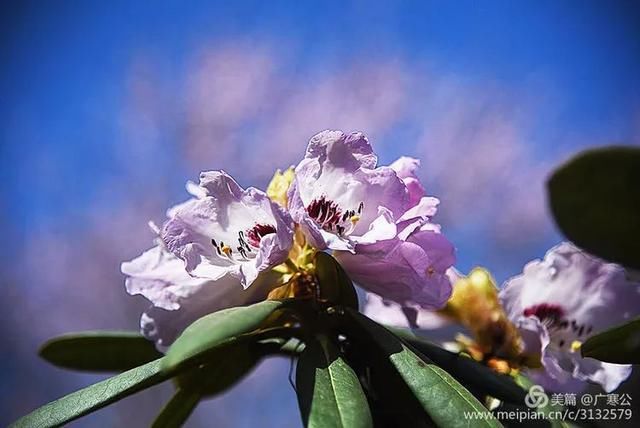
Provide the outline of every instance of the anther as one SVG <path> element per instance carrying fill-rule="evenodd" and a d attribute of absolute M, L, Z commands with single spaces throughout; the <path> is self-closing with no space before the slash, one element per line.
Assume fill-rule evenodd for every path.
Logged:
<path fill-rule="evenodd" d="M 212 237 L 211 241 L 212 245 L 216 248 L 216 251 L 218 255 L 221 255 L 221 252 L 219 247 L 216 241 Z"/>

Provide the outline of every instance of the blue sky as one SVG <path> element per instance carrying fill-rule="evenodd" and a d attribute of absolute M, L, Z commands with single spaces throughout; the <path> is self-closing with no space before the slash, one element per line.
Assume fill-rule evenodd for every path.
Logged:
<path fill-rule="evenodd" d="M 458 247 L 460 266 L 488 265 L 502 281 L 560 239 L 544 211 L 543 177 L 559 162 L 581 148 L 615 142 L 640 145 L 640 10 L 632 1 L 550 1 L 290 2 L 101 2 L 96 1 L 26 2 L 2 5 L 0 51 L 0 175 L 2 182 L 3 235 L 7 244 L 0 251 L 3 275 L 14 287 L 5 309 L 6 333 L 54 302 L 53 321 L 15 341 L 13 373 L 3 373 L 8 386 L 25 376 L 54 376 L 29 354 L 39 340 L 67 329 L 119 326 L 134 328 L 142 303 L 124 310 L 124 319 L 111 322 L 98 303 L 107 294 L 113 304 L 129 305 L 119 278 L 118 262 L 137 254 L 149 244 L 144 229 L 147 218 L 161 219 L 165 207 L 184 198 L 183 183 L 205 168 L 230 170 L 244 185 L 263 186 L 274 167 L 285 167 L 303 154 L 305 140 L 323 127 L 357 128 L 370 136 L 384 163 L 406 153 L 423 158 L 425 182 L 442 200 L 442 224 Z M 66 376 L 51 377 L 50 387 L 32 400 L 42 403 L 86 379 Z M 78 286 L 91 275 L 106 279 L 96 289 L 66 303 L 68 287 Z M 94 316 L 74 314 L 74 304 L 92 308 Z M 69 271 L 78 259 L 87 270 L 82 275 Z M 38 259 L 56 260 L 56 266 L 33 267 Z M 98 426 L 103 418 L 117 418 L 117 411 L 90 420 Z M 30 394 L 22 389 L 16 401 Z"/>
<path fill-rule="evenodd" d="M 8 176 L 10 197 L 21 197 L 10 189 L 19 179 L 28 186 L 38 186 L 38 178 L 23 169 L 23 155 L 44 150 L 57 161 L 66 181 L 91 170 L 93 176 L 111 173 L 109 147 L 115 136 L 111 115 L 124 93 L 123 83 L 128 63 L 138 51 L 149 51 L 171 63 L 163 73 L 181 73 L 188 54 L 203 41 L 238 37 L 251 40 L 266 39 L 295 53 L 286 66 L 299 73 L 314 73 L 318 69 L 340 68 L 342 62 L 382 56 L 428 59 L 440 71 L 513 84 L 535 78 L 550 82 L 563 97 L 562 114 L 549 127 L 579 128 L 603 136 L 622 140 L 634 131 L 628 117 L 637 115 L 640 93 L 640 39 L 637 34 L 638 12 L 631 2 L 358 2 L 324 2 L 320 8 L 306 2 L 239 2 L 235 4 L 161 2 L 152 8 L 144 2 L 102 2 L 22 3 L 4 14 L 2 88 L 5 152 L 3 169 Z M 54 205 L 43 196 L 20 203 L 18 221 L 29 221 Z M 78 182 L 78 194 L 87 189 Z"/>

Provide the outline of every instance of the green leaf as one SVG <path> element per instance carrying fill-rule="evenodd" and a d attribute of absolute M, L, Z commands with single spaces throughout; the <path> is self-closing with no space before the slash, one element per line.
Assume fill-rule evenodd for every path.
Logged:
<path fill-rule="evenodd" d="M 354 330 L 346 328 L 341 331 L 347 335 L 348 345 L 344 347 L 346 361 L 358 374 L 370 404 L 370 408 L 375 426 L 409 426 L 413 428 L 425 428 L 434 426 L 433 422 L 408 386 L 399 375 L 386 354 L 382 352 L 377 345 L 366 332 L 352 331 Z"/>
<path fill-rule="evenodd" d="M 274 336 L 263 340 L 249 341 L 244 340 L 233 342 L 207 353 L 207 358 L 205 362 L 180 374 L 175 379 L 178 388 L 186 390 L 196 390 L 204 397 L 210 397 L 220 394 L 247 376 L 259 363 L 264 357 L 276 355 L 299 356 L 304 348 L 304 344 L 300 340 L 289 337 L 289 329 L 277 328 L 260 331 L 260 337 L 265 333 L 274 334 Z M 281 332 L 285 337 L 278 337 Z"/>
<path fill-rule="evenodd" d="M 170 401 L 164 407 L 153 423 L 152 428 L 179 428 L 184 424 L 201 399 L 201 395 L 198 391 L 178 389 Z"/>
<path fill-rule="evenodd" d="M 250 306 L 242 307 L 236 307 L 219 311 L 202 317 L 186 328 L 171 346 L 163 360 L 162 370 L 168 372 L 197 365 L 205 359 L 208 354 L 215 353 L 219 347 L 228 345 L 239 340 L 238 336 L 251 332 L 257 328 L 277 309 L 283 306 L 285 302 L 267 300 Z"/>
<path fill-rule="evenodd" d="M 160 368 L 162 359 L 158 359 L 87 387 L 45 405 L 14 422 L 11 426 L 17 428 L 44 428 L 61 426 L 69 422 L 142 390 L 160 383 L 168 379 L 170 375 L 162 372 Z"/>
<path fill-rule="evenodd" d="M 583 357 L 589 357 L 610 363 L 623 364 L 640 364 L 640 318 L 639 318 L 625 324 L 615 327 L 593 336 L 581 345 L 581 352 Z"/>
<path fill-rule="evenodd" d="M 372 420 L 367 400 L 356 375 L 346 362 L 340 357 L 336 348 L 327 338 L 320 338 L 320 341 L 308 341 L 305 349 L 298 361 L 296 376 L 296 387 L 300 409 L 306 427 L 364 428 L 373 426 Z"/>
<path fill-rule="evenodd" d="M 86 331 L 84 332 L 66 334 L 49 340 L 40 348 L 39 355 L 45 360 L 57 366 L 76 370 L 117 372 L 130 369 L 162 357 L 162 354 L 155 349 L 154 344 L 138 333 L 134 332 L 102 331 Z"/>
<path fill-rule="evenodd" d="M 317 252 L 315 256 L 316 275 L 320 284 L 320 290 L 321 298 L 330 302 L 350 307 L 357 310 L 358 308 L 358 298 L 353 283 L 339 263 L 330 255 L 324 252 Z"/>
<path fill-rule="evenodd" d="M 385 354 L 399 375 L 408 386 L 429 416 L 438 426 L 450 428 L 465 427 L 501 427 L 500 423 L 495 418 L 481 419 L 464 418 L 465 413 L 487 414 L 488 410 L 466 389 L 447 373 L 435 364 L 426 362 L 413 352 L 388 330 L 360 313 L 350 310 L 346 312 L 355 325 L 353 331 L 362 330 L 359 334 L 366 333 L 378 346 L 380 351 Z"/>
<path fill-rule="evenodd" d="M 192 391 L 199 391 L 200 395 L 209 397 L 219 394 L 235 384 L 243 378 L 255 367 L 265 354 L 261 352 L 259 344 L 255 344 L 244 342 L 238 342 L 221 348 L 216 352 L 208 355 L 207 362 L 187 371 L 176 378 L 176 383 L 180 389 Z"/>
<path fill-rule="evenodd" d="M 510 376 L 499 374 L 485 366 L 472 359 L 446 350 L 414 335 L 411 331 L 386 327 L 407 343 L 438 366 L 445 370 L 466 387 L 485 395 L 489 395 L 502 401 L 523 404 L 526 393 Z"/>
<path fill-rule="evenodd" d="M 583 152 L 555 171 L 548 182 L 549 199 L 552 212 L 558 226 L 565 235 L 578 246 L 595 255 L 631 268 L 640 269 L 640 198 L 640 149 L 629 147 L 608 147 Z"/>

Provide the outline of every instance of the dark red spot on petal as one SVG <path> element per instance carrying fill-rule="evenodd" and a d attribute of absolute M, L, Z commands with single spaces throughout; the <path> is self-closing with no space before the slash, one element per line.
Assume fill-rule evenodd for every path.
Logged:
<path fill-rule="evenodd" d="M 321 197 L 312 201 L 307 208 L 307 212 L 311 218 L 321 225 L 325 225 L 330 228 L 338 224 L 341 220 L 342 213 L 339 207 L 335 202 L 329 200 L 324 196 Z"/>
<path fill-rule="evenodd" d="M 556 304 L 543 303 L 526 308 L 523 312 L 524 316 L 535 316 L 542 322 L 548 322 L 552 324 L 556 324 L 561 323 L 564 317 L 565 313 L 564 309 L 560 306 Z"/>
<path fill-rule="evenodd" d="M 256 248 L 259 247 L 260 242 L 263 237 L 269 234 L 276 233 L 276 230 L 274 226 L 265 224 L 256 224 L 254 227 L 246 231 L 245 235 L 248 243 Z"/>

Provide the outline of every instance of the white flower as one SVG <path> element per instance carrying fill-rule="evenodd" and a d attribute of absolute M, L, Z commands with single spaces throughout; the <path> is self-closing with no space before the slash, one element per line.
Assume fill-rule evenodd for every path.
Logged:
<path fill-rule="evenodd" d="M 197 199 L 193 199 L 170 211 L 171 217 L 164 225 L 161 236 L 168 250 L 185 262 L 186 270 L 194 277 L 217 280 L 228 274 L 239 279 L 244 288 L 248 288 L 261 272 L 269 270 L 287 259 L 289 250 L 292 244 L 293 226 L 289 215 L 269 199 L 264 192 L 254 188 L 243 189 L 228 175 L 221 170 L 202 173 L 200 179 L 200 186 L 206 193 Z"/>
<path fill-rule="evenodd" d="M 631 366 L 601 362 L 591 358 L 582 358 L 578 346 L 592 335 L 626 321 L 640 313 L 640 283 L 631 281 L 623 268 L 615 264 L 605 262 L 582 251 L 569 243 L 563 243 L 549 250 L 543 260 L 535 260 L 526 265 L 522 274 L 507 281 L 499 296 L 509 317 L 520 330 L 528 353 L 541 353 L 544 372 L 531 372 L 535 381 L 552 390 L 577 390 L 584 386 L 586 381 L 598 383 L 608 392 L 615 390 L 631 373 Z"/>

